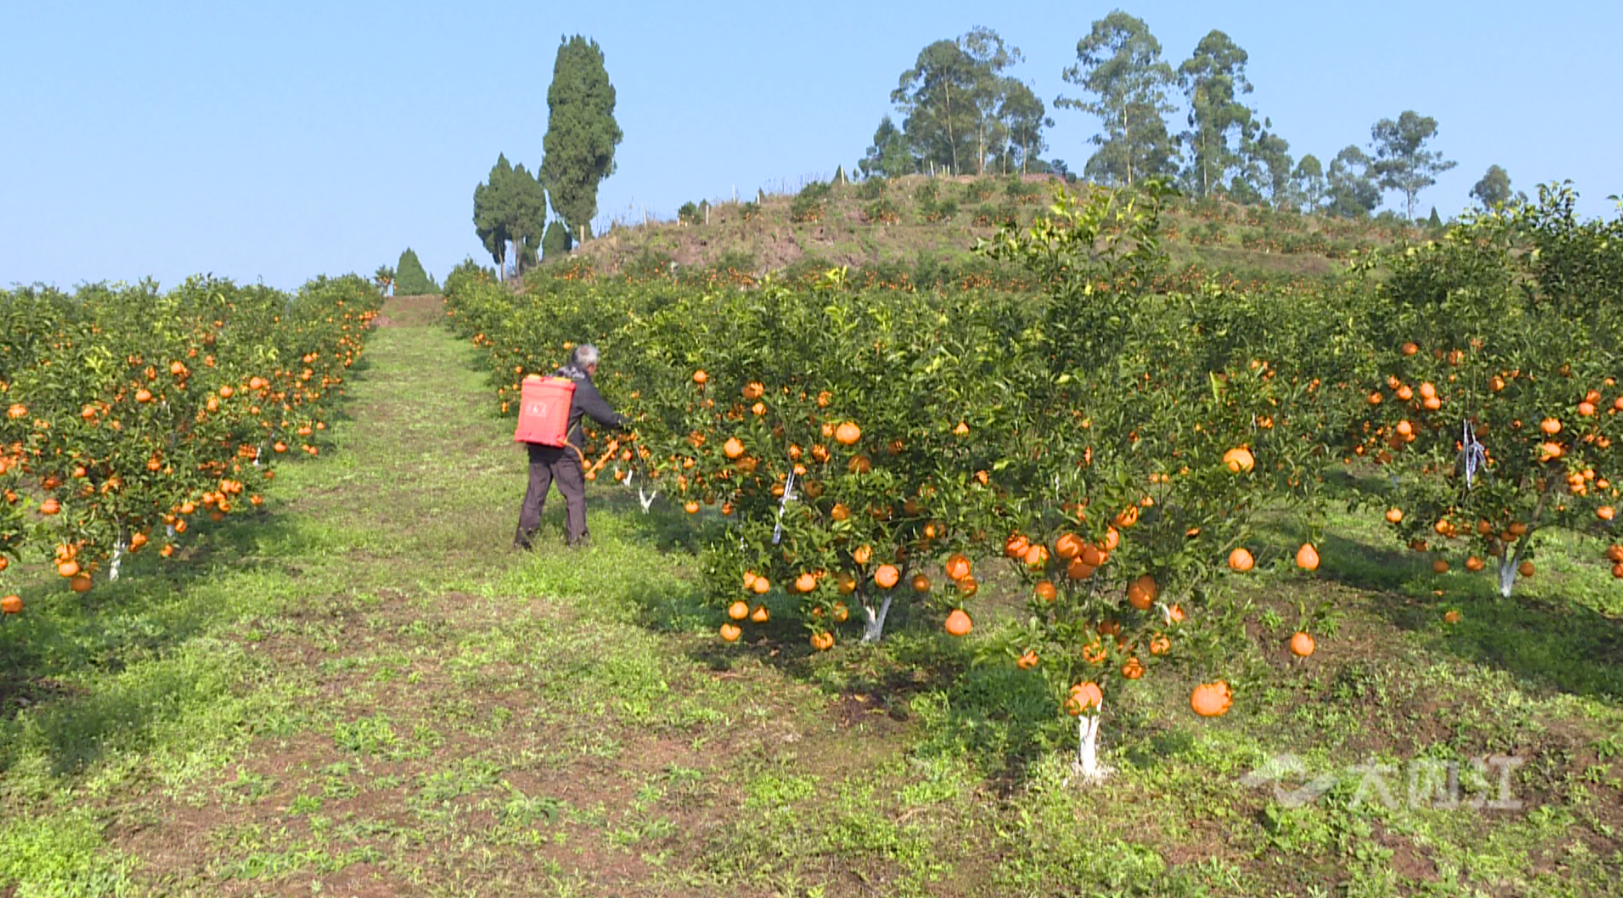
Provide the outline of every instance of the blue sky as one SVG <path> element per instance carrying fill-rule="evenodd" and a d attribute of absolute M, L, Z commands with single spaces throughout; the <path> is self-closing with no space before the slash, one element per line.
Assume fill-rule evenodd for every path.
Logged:
<path fill-rule="evenodd" d="M 618 171 L 600 191 L 600 219 L 672 215 L 681 202 L 793 185 L 861 157 L 900 74 L 927 43 L 985 24 L 1026 53 L 1016 71 L 1051 105 L 1078 41 L 1113 5 L 1030 2 L 999 10 L 995 4 L 506 2 L 73 2 L 5 3 L 0 20 L 0 285 L 156 278 L 167 285 L 198 271 L 288 288 L 315 274 L 373 270 L 411 245 L 436 278 L 468 255 L 489 263 L 471 227 L 471 196 L 500 151 L 533 169 L 541 159 L 548 81 L 560 36 L 581 32 L 600 41 L 618 96 Z M 1621 3 L 1385 2 L 1322 4 L 1295 2 L 1134 2 L 1122 8 L 1145 20 L 1175 66 L 1210 28 L 1223 29 L 1250 54 L 1251 103 L 1291 142 L 1291 152 L 1328 159 L 1349 142 L 1367 146 L 1372 123 L 1411 108 L 1440 121 L 1436 147 L 1460 164 L 1419 200 L 1447 215 L 1466 206 L 1470 188 L 1492 162 L 1505 166 L 1520 190 L 1551 179 L 1573 179 L 1588 215 L 1613 215 L 1607 195 L 1622 192 L 1623 104 L 1613 94 L 1623 17 Z M 1095 123 L 1082 113 L 1060 110 L 1047 152 L 1080 170 Z"/>

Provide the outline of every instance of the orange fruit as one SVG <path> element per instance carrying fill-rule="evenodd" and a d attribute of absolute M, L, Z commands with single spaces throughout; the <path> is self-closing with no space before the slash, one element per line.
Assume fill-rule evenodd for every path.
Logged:
<path fill-rule="evenodd" d="M 882 589 L 890 589 L 896 586 L 900 579 L 900 571 L 894 566 L 887 563 L 878 567 L 874 574 L 874 583 Z"/>
<path fill-rule="evenodd" d="M 1023 558 L 1030 544 L 1026 537 L 1017 532 L 1010 535 L 1005 543 L 1004 550 L 1005 555 L 1012 559 Z"/>
<path fill-rule="evenodd" d="M 741 628 L 731 623 L 723 623 L 719 629 L 719 634 L 724 641 L 729 643 L 737 641 L 740 637 L 742 632 Z"/>
<path fill-rule="evenodd" d="M 1552 436 L 1559 433 L 1562 428 L 1561 422 L 1554 417 L 1543 419 L 1540 424 L 1540 428 L 1544 433 Z"/>
<path fill-rule="evenodd" d="M 1036 666 L 1038 662 L 1038 658 L 1033 650 L 1028 649 L 1017 659 L 1017 666 L 1021 669 L 1028 670 Z"/>
<path fill-rule="evenodd" d="M 834 435 L 835 440 L 843 445 L 853 445 L 861 439 L 861 428 L 853 422 L 846 421 L 840 424 L 835 428 Z"/>
<path fill-rule="evenodd" d="M 64 578 L 71 578 L 77 576 L 80 572 L 80 566 L 76 561 L 70 560 L 61 562 L 57 566 L 57 571 L 60 576 Z"/>
<path fill-rule="evenodd" d="M 1073 533 L 1064 533 L 1055 540 L 1054 553 L 1058 558 L 1068 561 L 1078 556 L 1084 548 L 1084 544 L 1080 537 Z"/>
<path fill-rule="evenodd" d="M 918 573 L 913 576 L 910 582 L 911 587 L 915 592 L 923 594 L 929 592 L 932 584 L 928 576 L 922 573 Z"/>
<path fill-rule="evenodd" d="M 769 579 L 763 576 L 755 578 L 750 588 L 756 594 L 764 594 L 770 590 L 771 586 Z"/>
<path fill-rule="evenodd" d="M 770 611 L 763 605 L 756 605 L 751 612 L 749 619 L 755 623 L 767 623 L 770 619 Z"/>
<path fill-rule="evenodd" d="M 810 643 L 813 648 L 818 651 L 825 651 L 831 648 L 834 643 L 834 639 L 833 634 L 827 631 L 814 634 L 810 637 Z"/>
<path fill-rule="evenodd" d="M 1255 561 L 1252 555 L 1246 548 L 1237 547 L 1230 554 L 1228 558 L 1228 564 L 1230 568 L 1238 572 L 1247 572 L 1253 569 Z"/>
<path fill-rule="evenodd" d="M 1403 519 L 1404 515 L 1403 511 L 1398 508 L 1394 507 L 1387 510 L 1385 517 L 1388 522 L 1394 524 L 1400 523 Z"/>
<path fill-rule="evenodd" d="M 1596 517 L 1603 521 L 1611 521 L 1615 518 L 1616 511 L 1614 507 L 1608 505 L 1596 509 Z"/>
<path fill-rule="evenodd" d="M 1190 701 L 1192 709 L 1196 714 L 1205 717 L 1214 717 L 1224 715 L 1232 706 L 1232 694 L 1227 684 L 1222 679 L 1213 682 L 1200 684 L 1193 689 Z"/>
<path fill-rule="evenodd" d="M 871 560 L 872 552 L 871 546 L 865 544 L 857 547 L 853 552 L 853 561 L 859 565 L 864 566 Z"/>
<path fill-rule="evenodd" d="M 817 577 L 813 574 L 809 572 L 802 572 L 796 579 L 794 583 L 795 588 L 798 592 L 805 593 L 810 593 L 816 588 L 817 582 Z"/>
<path fill-rule="evenodd" d="M 1094 574 L 1096 567 L 1088 564 L 1080 557 L 1070 560 L 1066 570 L 1066 577 L 1073 580 L 1079 580 L 1086 579 Z"/>
<path fill-rule="evenodd" d="M 1046 546 L 1039 543 L 1030 545 L 1027 549 L 1024 555 L 1024 561 L 1027 566 L 1035 568 L 1044 566 L 1048 559 L 1048 552 Z"/>
<path fill-rule="evenodd" d="M 707 383 L 708 379 L 708 375 L 702 368 L 694 372 L 692 379 L 693 383 L 701 386 Z"/>
<path fill-rule="evenodd" d="M 69 584 L 72 591 L 76 593 L 84 593 L 89 591 L 93 585 L 91 579 L 87 574 L 82 573 L 70 579 Z"/>
<path fill-rule="evenodd" d="M 20 613 L 23 607 L 22 599 L 17 595 L 13 594 L 0 598 L 0 613 L 7 614 L 15 614 Z"/>
<path fill-rule="evenodd" d="M 1467 558 L 1465 565 L 1468 571 L 1479 572 L 1483 570 L 1485 566 L 1484 561 L 1479 557 L 1473 555 Z"/>
<path fill-rule="evenodd" d="M 1440 574 L 1448 573 L 1450 566 L 1446 560 L 1439 558 L 1434 561 L 1432 567 L 1435 573 Z"/>
<path fill-rule="evenodd" d="M 696 514 L 700 509 L 699 502 L 690 500 L 684 503 L 684 511 L 688 514 Z"/>
<path fill-rule="evenodd" d="M 1156 634 L 1151 639 L 1149 643 L 1149 648 L 1152 655 L 1163 655 L 1168 653 L 1170 649 L 1170 639 L 1163 634 Z"/>
<path fill-rule="evenodd" d="M 1312 571 L 1316 570 L 1320 563 L 1320 558 L 1315 548 L 1309 543 L 1303 543 L 1296 555 L 1296 564 L 1303 570 Z"/>
<path fill-rule="evenodd" d="M 967 576 L 956 583 L 960 594 L 965 597 L 970 597 L 974 595 L 978 592 L 978 582 L 974 576 Z"/>
<path fill-rule="evenodd" d="M 1255 463 L 1254 455 L 1247 449 L 1243 447 L 1236 447 L 1226 451 L 1222 458 L 1224 464 L 1232 473 L 1248 473 L 1253 470 Z"/>
<path fill-rule="evenodd" d="M 1304 658 L 1311 656 L 1316 648 L 1315 640 L 1311 635 L 1305 632 L 1296 632 L 1290 640 L 1290 650 L 1296 656 Z"/>
<path fill-rule="evenodd" d="M 747 617 L 750 611 L 750 606 L 742 600 L 738 600 L 729 604 L 727 611 L 728 616 L 733 620 L 742 620 Z"/>
<path fill-rule="evenodd" d="M 1136 609 L 1143 611 L 1150 610 L 1159 593 L 1158 585 L 1152 576 L 1143 575 L 1132 583 L 1127 590 L 1127 597 L 1130 605 Z"/>
<path fill-rule="evenodd" d="M 1099 686 L 1092 680 L 1072 686 L 1066 704 L 1066 712 L 1072 716 L 1077 716 L 1100 707 L 1102 703 L 1102 692 Z"/>
<path fill-rule="evenodd" d="M 736 437 L 730 437 L 725 443 L 723 448 L 724 454 L 729 460 L 736 460 L 744 454 L 745 448 L 742 442 Z"/>
<path fill-rule="evenodd" d="M 1056 600 L 1057 596 L 1057 590 L 1053 582 L 1049 580 L 1043 580 L 1034 585 L 1034 594 L 1044 601 L 1051 602 Z"/>
<path fill-rule="evenodd" d="M 1536 572 L 1534 564 L 1530 561 L 1523 561 L 1518 567 L 1518 571 L 1519 575 L 1525 578 L 1532 578 Z"/>
<path fill-rule="evenodd" d="M 1135 680 L 1140 678 L 1144 675 L 1145 669 L 1137 658 L 1131 657 L 1123 664 L 1122 671 L 1122 675 L 1128 679 Z"/>
<path fill-rule="evenodd" d="M 1444 617 L 1445 623 L 1454 624 L 1460 622 L 1462 615 L 1458 610 L 1451 609 L 1445 613 Z"/>
<path fill-rule="evenodd" d="M 956 637 L 961 637 L 968 634 L 972 628 L 972 622 L 968 615 L 961 609 L 954 609 L 947 617 L 944 624 L 947 633 Z"/>
<path fill-rule="evenodd" d="M 837 580 L 839 593 L 843 595 L 848 595 L 854 592 L 857 584 L 854 576 L 848 573 L 841 572 L 838 576 Z"/>
<path fill-rule="evenodd" d="M 944 570 L 949 579 L 956 582 L 970 575 L 971 571 L 970 561 L 962 553 L 954 553 L 945 561 Z"/>

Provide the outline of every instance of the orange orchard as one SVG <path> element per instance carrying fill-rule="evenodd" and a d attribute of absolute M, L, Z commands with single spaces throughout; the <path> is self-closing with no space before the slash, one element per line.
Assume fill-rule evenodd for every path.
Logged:
<path fill-rule="evenodd" d="M 264 287 L 195 278 L 161 295 L 151 283 L 133 287 L 86 286 L 71 295 L 47 288 L 0 294 L 0 401 L 9 411 L 0 423 L 0 569 L 27 552 L 52 558 L 56 571 L 74 592 L 88 591 L 98 577 L 117 578 L 123 557 L 158 539 L 168 558 L 199 512 L 215 520 L 260 505 L 259 488 L 272 477 L 273 446 L 285 441 L 309 445 L 331 398 L 342 392 L 346 371 L 360 354 L 381 298 L 366 281 L 351 277 L 311 281 L 295 297 Z"/>
<path fill-rule="evenodd" d="M 1118 697 L 1174 666 L 1190 678 L 1192 711 L 1215 718 L 1232 708 L 1236 690 L 1226 681 L 1227 585 L 1259 568 L 1308 577 L 1321 566 L 1323 476 L 1337 462 L 1389 466 L 1401 491 L 1379 507 L 1406 538 L 1474 539 L 1522 572 L 1531 535 L 1559 514 L 1601 525 L 1617 503 L 1608 462 L 1623 397 L 1592 363 L 1563 350 L 1558 331 L 1581 319 L 1590 353 L 1620 334 L 1609 314 L 1568 304 L 1570 317 L 1521 315 L 1494 333 L 1494 315 L 1426 305 L 1442 285 L 1473 282 L 1455 257 L 1480 250 L 1495 266 L 1538 265 L 1516 244 L 1534 230 L 1552 247 L 1572 235 L 1560 218 L 1467 225 L 1456 240 L 1384 258 L 1396 277 L 1305 295 L 1236 294 L 1212 285 L 1184 294 L 1156 288 L 1166 267 L 1155 242 L 1161 198 L 1154 186 L 1135 194 L 1058 195 L 1049 215 L 1025 231 L 1006 230 L 984 248 L 991 259 L 1024 267 L 1046 292 L 1040 297 L 974 292 L 950 295 L 854 288 L 838 268 L 809 286 L 689 289 L 590 278 L 536 282 L 547 303 L 519 303 L 486 278 L 454 275 L 449 286 L 455 323 L 489 353 L 502 403 L 524 375 L 557 367 L 576 335 L 591 334 L 606 355 L 599 386 L 638 422 L 635 448 L 614 456 L 613 476 L 638 492 L 717 512 L 694 517 L 708 534 L 701 567 L 728 628 L 745 624 L 737 609 L 770 594 L 795 607 L 813 650 L 830 650 L 843 635 L 877 641 L 896 602 L 912 602 L 952 635 L 977 634 L 972 615 L 984 568 L 1002 563 L 1029 589 L 1028 614 L 996 634 L 1022 676 L 1042 677 L 1059 713 L 1078 717 L 1078 771 L 1096 779 L 1099 724 Z M 1299 539 L 1281 553 L 1253 534 L 1252 517 L 1263 508 L 1284 515 Z M 1488 450 L 1468 489 L 1451 472 L 1466 421 Z M 1552 346 L 1538 372 L 1508 357 L 1508 346 Z M 1289 645 L 1300 659 L 1313 654 L 1310 614 Z M 1508 288 L 1482 304 L 1503 312 L 1515 298 Z M 1517 232 L 1495 245 L 1496 226 Z"/>

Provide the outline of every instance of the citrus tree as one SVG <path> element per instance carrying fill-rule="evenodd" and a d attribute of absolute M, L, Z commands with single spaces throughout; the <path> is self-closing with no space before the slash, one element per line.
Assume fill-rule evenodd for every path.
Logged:
<path fill-rule="evenodd" d="M 313 455 L 326 403 L 361 350 L 379 296 L 360 277 L 313 281 L 294 296 L 260 286 L 244 287 L 197 277 L 164 294 L 150 282 L 131 287 L 88 286 L 71 295 L 47 289 L 0 294 L 6 336 L 0 342 L 0 448 L 0 476 L 7 508 L 0 520 L 0 552 L 13 558 L 36 547 L 75 591 L 89 590 L 98 571 L 116 579 L 122 558 L 157 539 L 166 558 L 200 514 L 215 520 L 262 503 L 257 490 L 274 475 L 269 461 L 296 446 Z"/>
<path fill-rule="evenodd" d="M 1221 675 L 1234 619 L 1219 603 L 1226 577 L 1254 569 L 1252 517 L 1265 506 L 1286 502 L 1311 512 L 1319 500 L 1320 472 L 1336 413 L 1321 382 L 1307 373 L 1301 353 L 1332 354 L 1340 348 L 1313 316 L 1212 287 L 1193 293 L 1156 292 L 1165 264 L 1158 251 L 1159 216 L 1166 194 L 1154 184 L 1137 193 L 1059 194 L 1048 217 L 1026 231 L 1005 230 L 990 252 L 1025 262 L 1048 288 L 1046 313 L 1031 334 L 1019 394 L 999 430 L 1008 441 L 990 475 L 1000 492 L 1007 535 L 1001 549 L 1032 589 L 1027 624 L 1009 645 L 1018 665 L 1045 677 L 1062 711 L 1078 717 L 1078 772 L 1086 782 L 1102 775 L 1096 754 L 1104 698 L 1173 659 L 1198 673 L 1202 682 L 1191 694 L 1192 709 L 1208 717 L 1227 712 L 1233 695 Z M 1319 564 L 1311 538 L 1283 562 L 1312 572 Z"/>
<path fill-rule="evenodd" d="M 1417 551 L 1432 553 L 1439 573 L 1462 560 L 1468 571 L 1491 569 L 1501 594 L 1509 598 L 1518 579 L 1533 576 L 1540 535 L 1557 526 L 1614 539 L 1619 493 L 1623 398 L 1616 379 L 1623 367 L 1623 220 L 1579 221 L 1570 189 L 1545 187 L 1537 204 L 1470 215 L 1440 238 L 1379 256 L 1365 263 L 1377 309 L 1369 324 L 1371 361 L 1363 368 L 1365 401 L 1353 431 L 1354 451 L 1383 465 L 1385 483 L 1369 497 L 1398 535 Z M 1608 561 L 1615 565 L 1623 552 L 1608 548 Z"/>

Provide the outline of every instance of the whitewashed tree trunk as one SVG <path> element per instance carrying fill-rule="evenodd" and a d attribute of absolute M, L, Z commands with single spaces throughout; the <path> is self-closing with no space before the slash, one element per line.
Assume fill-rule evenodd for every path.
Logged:
<path fill-rule="evenodd" d="M 883 600 L 876 611 L 869 602 L 864 601 L 866 617 L 862 642 L 866 643 L 877 642 L 882 639 L 884 624 L 893 600 L 894 590 L 887 591 Z"/>
<path fill-rule="evenodd" d="M 1102 704 L 1091 713 L 1079 716 L 1078 721 L 1079 744 L 1077 758 L 1073 765 L 1073 772 L 1085 785 L 1101 782 L 1109 772 L 1098 763 L 1098 741 Z"/>
<path fill-rule="evenodd" d="M 126 544 L 124 540 L 120 539 L 115 544 L 109 565 L 108 578 L 109 583 L 115 582 L 119 579 L 122 560 L 125 553 Z"/>
<path fill-rule="evenodd" d="M 1517 561 L 1507 553 L 1506 557 L 1502 558 L 1498 565 L 1498 576 L 1499 590 L 1502 597 L 1507 599 L 1511 597 L 1517 574 Z"/>

